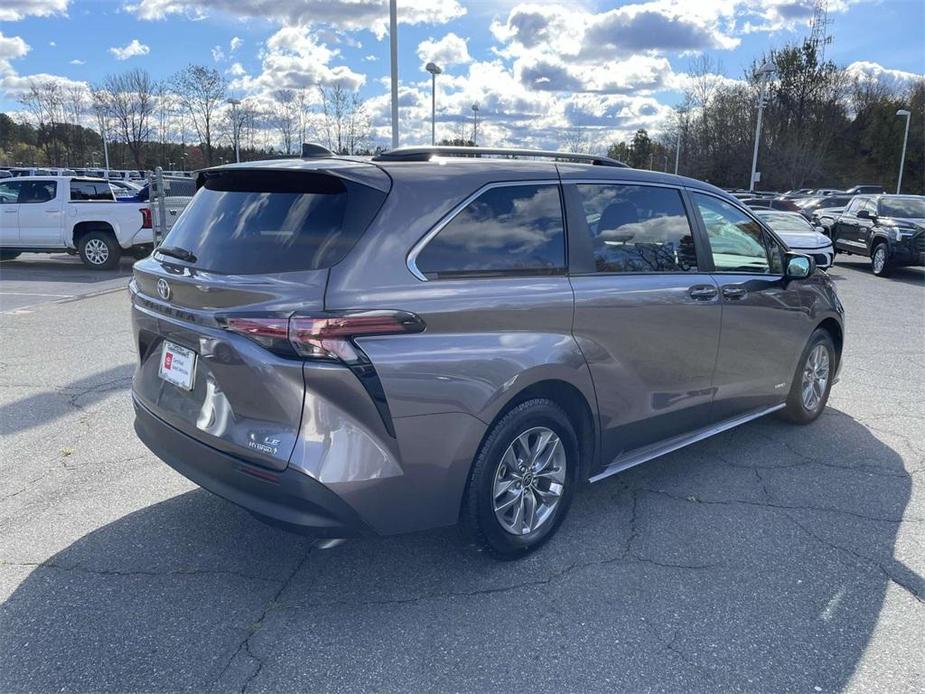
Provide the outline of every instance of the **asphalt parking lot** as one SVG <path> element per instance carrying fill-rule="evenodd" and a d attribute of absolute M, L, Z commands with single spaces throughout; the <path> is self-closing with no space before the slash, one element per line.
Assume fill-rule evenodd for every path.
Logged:
<path fill-rule="evenodd" d="M 91 295 L 122 289 L 128 280 L 134 260 L 129 256 L 123 257 L 118 268 L 108 271 L 96 271 L 85 266 L 78 256 L 63 254 L 27 254 L 10 261 L 3 262 L 0 266 L 0 313 L 28 312 L 43 304 L 52 303 L 65 303 Z"/>
<path fill-rule="evenodd" d="M 130 338 L 127 295 L 96 284 L 82 292 L 55 280 L 30 279 L 28 270 L 2 266 L 0 329 L 0 691 L 531 691 L 922 692 L 925 682 L 925 271 L 900 269 L 892 279 L 875 279 L 866 263 L 848 258 L 833 269 L 848 316 L 844 369 L 823 417 L 802 429 L 768 417 L 611 478 L 582 492 L 558 535 L 541 551 L 518 563 L 498 563 L 470 550 L 454 529 L 350 543 L 322 552 L 298 537 L 265 527 L 237 508 L 198 489 L 155 459 L 134 437 L 128 390 L 135 357 Z M 34 294 L 69 294 L 68 302 L 8 300 L 23 285 Z M 123 287 L 124 274 L 99 281 Z"/>

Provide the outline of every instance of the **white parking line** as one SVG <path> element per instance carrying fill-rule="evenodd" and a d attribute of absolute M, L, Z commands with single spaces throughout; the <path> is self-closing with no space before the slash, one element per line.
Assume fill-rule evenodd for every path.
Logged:
<path fill-rule="evenodd" d="M 37 296 L 42 297 L 65 298 L 69 298 L 75 295 L 70 294 L 51 294 L 45 293 L 23 292 L 8 292 L 0 291 L 0 296 L 6 295 L 13 296 Z"/>

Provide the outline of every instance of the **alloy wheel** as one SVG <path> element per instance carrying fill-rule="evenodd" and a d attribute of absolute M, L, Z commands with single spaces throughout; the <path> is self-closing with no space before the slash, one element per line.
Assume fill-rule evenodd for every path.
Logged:
<path fill-rule="evenodd" d="M 829 365 L 830 361 L 828 351 L 823 344 L 817 344 L 810 353 L 804 366 L 802 380 L 802 404 L 807 411 L 814 412 L 819 406 L 825 393 L 829 378 Z"/>
<path fill-rule="evenodd" d="M 518 435 L 508 447 L 498 464 L 494 478 L 493 491 L 493 508 L 497 519 L 506 532 L 516 535 L 526 535 L 538 529 L 552 518 L 564 491 L 567 461 L 565 449 L 558 435 L 548 427 L 534 427 Z"/>
<path fill-rule="evenodd" d="M 110 253 L 108 246 L 101 239 L 91 239 L 84 245 L 84 252 L 86 257 L 89 262 L 95 265 L 100 265 L 105 264 L 109 257 Z"/>
<path fill-rule="evenodd" d="M 886 261 L 886 248 L 881 244 L 876 248 L 873 259 L 873 268 L 875 273 L 881 273 L 885 267 Z"/>

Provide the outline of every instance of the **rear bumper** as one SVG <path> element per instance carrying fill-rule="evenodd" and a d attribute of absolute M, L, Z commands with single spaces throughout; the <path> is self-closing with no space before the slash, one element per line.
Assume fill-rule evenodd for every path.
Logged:
<path fill-rule="evenodd" d="M 140 439 L 151 451 L 172 468 L 203 488 L 246 509 L 263 521 L 303 535 L 340 538 L 371 534 L 372 532 L 347 503 L 327 487 L 303 473 L 291 468 L 278 472 L 248 463 L 197 441 L 164 422 L 133 398 L 135 413 L 135 430 Z"/>

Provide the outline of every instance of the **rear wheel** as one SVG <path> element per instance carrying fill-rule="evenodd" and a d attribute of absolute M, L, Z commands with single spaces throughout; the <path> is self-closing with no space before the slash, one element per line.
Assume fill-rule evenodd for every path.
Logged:
<path fill-rule="evenodd" d="M 96 270 L 106 270 L 114 268 L 118 265 L 121 254 L 121 249 L 111 232 L 93 231 L 81 237 L 78 244 L 78 250 L 83 263 Z"/>
<path fill-rule="evenodd" d="M 533 399 L 516 406 L 495 424 L 484 441 L 474 461 L 463 506 L 463 524 L 475 542 L 499 558 L 514 559 L 525 555 L 543 544 L 555 532 L 568 510 L 579 468 L 577 438 L 567 415 L 553 402 L 547 399 Z"/>
<path fill-rule="evenodd" d="M 14 251 L 0 251 L 0 261 L 5 261 L 12 260 L 18 257 L 22 253 Z"/>
<path fill-rule="evenodd" d="M 889 275 L 892 269 L 890 262 L 890 256 L 888 244 L 884 242 L 880 242 L 872 249 L 871 260 L 871 265 L 873 273 L 879 277 L 885 277 Z"/>
<path fill-rule="evenodd" d="M 817 419 L 826 406 L 835 372 L 836 354 L 833 342 L 828 332 L 818 328 L 812 335 L 804 350 L 797 368 L 786 403 L 786 407 L 781 412 L 782 416 L 789 421 L 800 424 L 807 424 Z"/>

